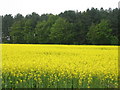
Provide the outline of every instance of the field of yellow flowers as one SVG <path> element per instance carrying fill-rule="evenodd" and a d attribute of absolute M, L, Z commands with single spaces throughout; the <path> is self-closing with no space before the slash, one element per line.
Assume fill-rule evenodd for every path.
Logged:
<path fill-rule="evenodd" d="M 117 88 L 118 86 L 118 46 L 102 46 L 74 45 L 45 45 L 15 44 L 2 44 L 2 87 L 5 88 Z"/>

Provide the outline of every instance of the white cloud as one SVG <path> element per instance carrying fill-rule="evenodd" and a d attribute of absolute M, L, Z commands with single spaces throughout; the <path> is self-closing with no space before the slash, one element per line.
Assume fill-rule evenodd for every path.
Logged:
<path fill-rule="evenodd" d="M 3 15 L 7 14 L 11 14 L 16 15 L 14 14 L 20 13 L 24 15 L 29 14 L 33 12 L 40 13 L 38 14 L 48 13 L 59 14 L 59 13 L 64 11 L 67 10 L 74 10 L 83 11 L 87 9 L 88 8 L 94 7 L 96 8 L 100 8 L 102 7 L 106 9 L 110 8 L 114 8 L 118 7 L 118 1 L 120 0 L 2 0 L 0 4 L 0 10 L 1 8 L 0 14 Z"/>

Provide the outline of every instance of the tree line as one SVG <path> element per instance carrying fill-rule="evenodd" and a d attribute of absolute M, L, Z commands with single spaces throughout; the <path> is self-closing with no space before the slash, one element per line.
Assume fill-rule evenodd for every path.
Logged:
<path fill-rule="evenodd" d="M 98 10 L 97 8 L 90 8 L 92 9 L 88 9 L 85 11 L 81 12 L 70 10 L 62 12 L 61 13 L 57 15 L 49 14 L 44 14 L 40 15 L 34 12 L 25 16 L 19 13 L 13 17 L 11 14 L 7 14 L 3 16 L 2 17 L 2 42 L 5 43 L 24 44 L 70 44 L 83 45 L 87 44 L 100 45 L 118 45 L 118 44 L 120 41 L 119 37 L 118 30 L 120 26 L 118 22 L 119 22 L 120 19 L 119 14 L 120 16 L 120 11 L 118 8 L 112 9 L 110 8 L 105 10 L 102 8 Z"/>

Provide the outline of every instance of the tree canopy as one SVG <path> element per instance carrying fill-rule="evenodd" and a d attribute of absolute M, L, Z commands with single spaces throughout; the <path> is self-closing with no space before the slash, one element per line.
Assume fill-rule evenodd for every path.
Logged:
<path fill-rule="evenodd" d="M 2 42 L 5 43 L 32 44 L 44 44 L 42 43 L 49 44 L 80 44 L 80 45 L 84 44 L 103 45 L 105 44 L 110 45 L 118 45 L 118 44 L 120 41 L 119 36 L 120 38 L 119 31 L 119 17 L 120 11 L 118 8 L 105 10 L 102 7 L 99 11 L 97 8 L 93 8 L 89 9 L 85 10 L 87 11 L 81 12 L 69 10 L 61 13 L 57 15 L 49 14 L 44 14 L 40 15 L 34 12 L 25 16 L 19 13 L 13 17 L 11 14 L 6 15 L 2 16 Z"/>

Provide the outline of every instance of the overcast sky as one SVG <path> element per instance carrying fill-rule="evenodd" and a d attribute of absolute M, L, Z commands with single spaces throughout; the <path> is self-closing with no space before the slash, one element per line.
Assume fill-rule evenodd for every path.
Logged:
<path fill-rule="evenodd" d="M 59 14 L 60 12 L 64 12 L 66 10 L 73 10 L 84 11 L 88 8 L 94 7 L 100 9 L 102 6 L 105 9 L 111 8 L 113 9 L 118 7 L 118 3 L 120 0 L 1 0 L 0 5 L 0 15 L 11 14 L 14 16 L 15 15 L 18 13 L 20 13 L 25 16 L 27 14 L 32 14 L 30 13 L 35 12 L 41 15 L 42 14 L 46 13 Z"/>

